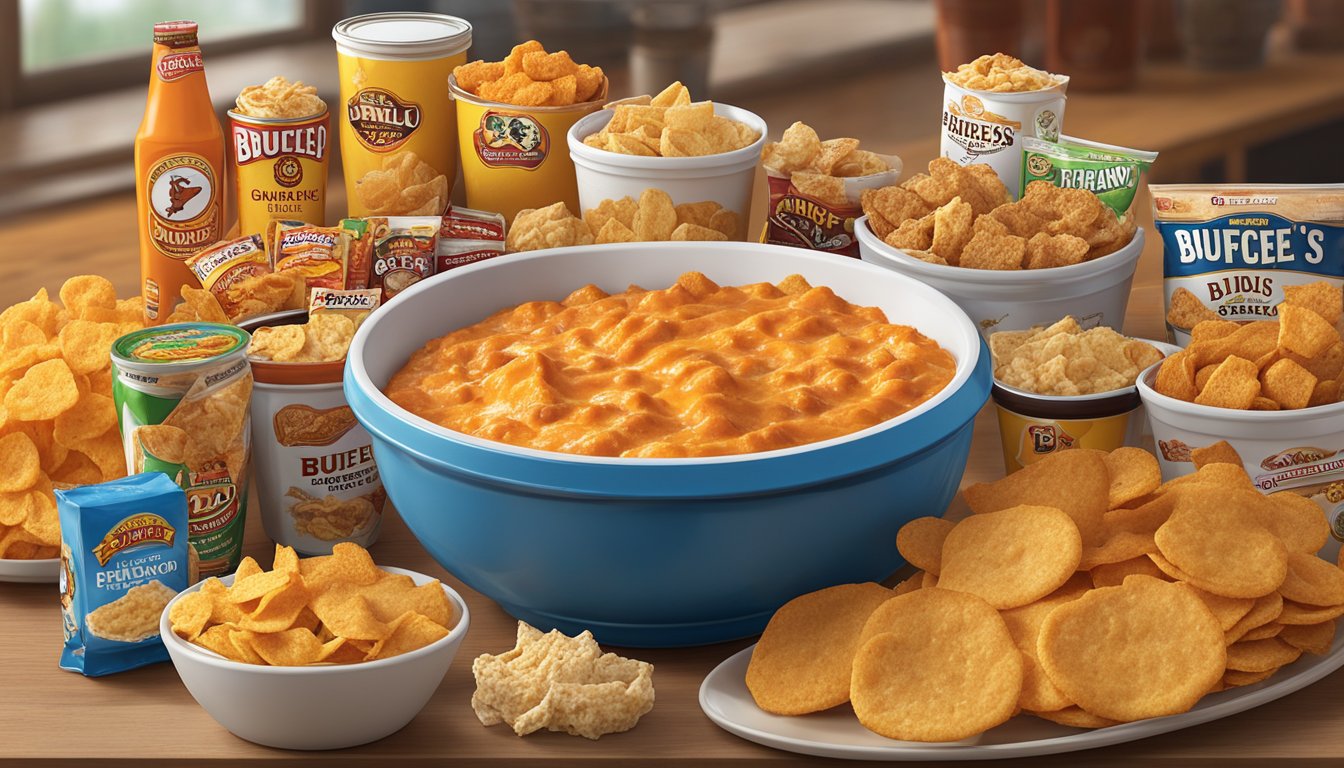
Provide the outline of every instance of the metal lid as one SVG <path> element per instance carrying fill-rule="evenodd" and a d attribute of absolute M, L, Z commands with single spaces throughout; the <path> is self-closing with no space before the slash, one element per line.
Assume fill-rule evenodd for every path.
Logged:
<path fill-rule="evenodd" d="M 344 19 L 333 26 L 332 35 L 339 47 L 351 53 L 378 58 L 411 59 L 429 59 L 453 55 L 464 51 L 470 46 L 472 38 L 472 26 L 467 20 L 443 14 L 415 12 L 388 12 L 362 15 Z"/>
<path fill-rule="evenodd" d="M 212 363 L 226 357 L 244 354 L 250 341 L 250 335 L 239 327 L 215 323 L 192 322 L 153 327 L 135 331 L 119 338 L 112 345 L 112 357 L 120 367 L 153 368 L 173 367 L 190 368 Z"/>

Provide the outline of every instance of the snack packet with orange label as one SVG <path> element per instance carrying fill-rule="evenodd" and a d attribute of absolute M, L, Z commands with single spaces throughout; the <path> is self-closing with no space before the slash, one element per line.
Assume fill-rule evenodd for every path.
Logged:
<path fill-rule="evenodd" d="M 320 227 L 305 224 L 295 227 L 283 222 L 277 226 L 271 257 L 272 267 L 277 274 L 288 274 L 303 281 L 304 289 L 301 295 L 296 291 L 289 308 L 300 308 L 307 303 L 309 293 L 315 288 L 345 289 L 345 284 L 350 236 L 346 229 L 339 227 Z"/>
<path fill-rule="evenodd" d="M 361 219 L 357 218 L 342 219 L 338 225 L 349 235 L 345 289 L 363 289 L 369 286 L 371 270 L 373 243 L 372 233 L 380 219 L 374 217 Z"/>
<path fill-rule="evenodd" d="M 387 217 L 374 227 L 371 286 L 382 289 L 382 301 L 386 301 L 416 282 L 435 274 L 439 230 L 442 223 L 440 216 L 421 216 L 417 217 Z"/>
<path fill-rule="evenodd" d="M 273 271 L 260 236 L 255 234 L 217 243 L 202 250 L 187 259 L 186 263 L 206 291 L 213 295 L 229 318 L 235 320 L 247 314 L 240 291 L 230 289 L 248 283 L 249 279 L 269 274 Z"/>

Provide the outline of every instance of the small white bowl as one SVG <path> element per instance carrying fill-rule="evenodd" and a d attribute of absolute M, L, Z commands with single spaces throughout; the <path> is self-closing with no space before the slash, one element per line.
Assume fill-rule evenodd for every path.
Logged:
<path fill-rule="evenodd" d="M 1140 373 L 1136 387 L 1147 411 L 1164 481 L 1197 471 L 1188 452 L 1225 439 L 1240 455 L 1244 468 L 1258 488 L 1265 493 L 1344 480 L 1344 458 L 1339 455 L 1344 427 L 1344 402 L 1295 410 L 1263 411 L 1229 409 L 1188 402 L 1159 393 L 1152 386 L 1161 362 Z M 1331 508 L 1324 510 L 1338 538 L 1344 538 L 1344 503 L 1330 502 Z M 1321 503 L 1327 502 L 1327 496 L 1317 494 Z"/>
<path fill-rule="evenodd" d="M 867 227 L 867 216 L 856 219 L 855 228 L 862 259 L 917 279 L 943 292 L 967 313 L 986 339 L 992 332 L 1028 329 L 1036 325 L 1046 325 L 1071 314 L 1082 323 L 1122 328 L 1134 272 L 1143 249 L 1145 234 L 1142 228 L 1137 229 L 1130 243 L 1115 252 L 1090 261 L 1070 266 L 1030 270 L 983 270 L 928 263 L 910 256 L 880 239 Z"/>
<path fill-rule="evenodd" d="M 453 607 L 456 624 L 446 637 L 427 646 L 392 658 L 352 664 L 302 667 L 272 667 L 232 661 L 179 638 L 171 630 L 169 616 L 172 606 L 185 595 L 200 589 L 200 583 L 181 592 L 165 607 L 160 622 L 160 634 L 178 674 L 193 697 L 220 724 L 240 738 L 266 746 L 300 750 L 323 750 L 350 747 L 379 740 L 403 728 L 422 710 L 437 689 L 469 628 L 469 610 L 460 595 L 445 584 L 443 589 Z M 383 566 L 385 572 L 409 576 L 418 585 L 433 581 L 433 577 L 402 569 Z M 220 579 L 227 585 L 235 578 L 231 575 Z"/>
<path fill-rule="evenodd" d="M 758 132 L 759 138 L 749 146 L 728 152 L 698 157 L 650 157 L 621 154 L 591 147 L 583 143 L 584 138 L 603 129 L 614 115 L 614 110 L 602 109 L 582 118 L 571 127 L 568 133 L 570 155 L 575 167 L 581 208 L 576 214 L 598 206 L 603 200 L 630 197 L 637 199 L 646 188 L 658 188 L 667 193 L 675 204 L 712 200 L 724 208 L 736 212 L 740 222 L 738 239 L 744 238 L 749 217 L 755 173 L 765 141 L 767 125 L 759 116 L 735 106 L 714 103 L 714 113 L 745 124 Z"/>
<path fill-rule="evenodd" d="M 0 582 L 33 583 L 58 583 L 62 566 L 59 558 L 32 560 L 0 559 Z"/>

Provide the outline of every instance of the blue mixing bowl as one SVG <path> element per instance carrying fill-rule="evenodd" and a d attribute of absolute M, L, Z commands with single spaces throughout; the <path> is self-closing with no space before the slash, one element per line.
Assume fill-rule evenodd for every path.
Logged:
<path fill-rule="evenodd" d="M 942 514 L 957 490 L 970 447 L 973 419 L 988 398 L 992 378 L 989 356 L 974 325 L 952 301 L 914 279 L 855 260 L 800 249 L 745 243 L 648 243 L 557 249 L 496 258 L 431 278 L 402 293 L 362 325 L 349 352 L 344 389 L 355 416 L 369 432 L 388 496 L 427 551 L 447 570 L 515 616 L 543 629 L 559 628 L 570 635 L 589 628 L 602 643 L 642 647 L 671 647 L 722 642 L 758 633 L 778 606 L 802 593 L 838 583 L 882 580 L 903 564 L 894 542 L 898 527 L 917 516 Z M 947 388 L 920 406 L 894 419 L 841 438 L 781 450 L 733 456 L 684 459 L 627 459 L 570 455 L 511 446 L 454 432 L 413 415 L 391 402 L 380 390 L 425 342 L 526 300 L 558 300 L 589 281 L 612 293 L 633 284 L 663 288 L 687 270 L 698 270 L 725 286 L 779 280 L 795 272 L 854 303 L 881 307 L 892 322 L 912 324 L 954 354 L 958 370 Z"/>

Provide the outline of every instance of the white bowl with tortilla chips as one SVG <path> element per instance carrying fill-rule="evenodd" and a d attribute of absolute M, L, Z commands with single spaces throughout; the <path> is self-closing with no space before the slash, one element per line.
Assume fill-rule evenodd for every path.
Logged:
<path fill-rule="evenodd" d="M 356 663 L 288 667 L 266 666 L 233 661 L 180 638 L 172 630 L 169 617 L 174 604 L 202 587 L 199 583 L 181 592 L 165 607 L 160 622 L 160 636 L 183 683 L 196 701 L 221 725 L 240 738 L 265 746 L 301 750 L 325 750 L 357 746 L 389 736 L 409 724 L 431 699 L 450 666 L 468 630 L 471 615 L 463 598 L 445 583 L 442 587 L 453 609 L 454 626 L 446 636 L 426 646 L 391 658 Z M 433 577 L 400 568 L 382 567 L 385 572 L 409 576 L 417 586 L 433 581 Z M 231 586 L 233 574 L 219 580 Z"/>
<path fill-rule="evenodd" d="M 738 215 L 738 239 L 744 239 L 749 218 L 755 174 L 765 142 L 767 127 L 763 119 L 745 109 L 715 102 L 714 114 L 745 124 L 759 134 L 757 140 L 748 146 L 727 152 L 695 157 L 655 157 L 623 154 L 585 145 L 583 139 L 602 130 L 615 115 L 613 109 L 602 109 L 579 120 L 568 132 L 568 144 L 576 172 L 581 210 L 572 212 L 579 216 L 606 200 L 618 200 L 626 196 L 637 200 L 646 188 L 659 188 L 671 197 L 674 205 L 706 201 L 713 201 Z"/>
<path fill-rule="evenodd" d="M 914 278 L 935 288 L 950 298 L 971 318 L 985 338 L 996 331 L 1023 330 L 1038 325 L 1047 325 L 1066 315 L 1072 315 L 1082 323 L 1122 328 L 1132 280 L 1145 240 L 1144 230 L 1139 227 L 1127 245 L 1107 255 L 1077 264 L 1043 269 L 995 270 L 975 269 L 925 262 L 886 243 L 869 229 L 865 215 L 856 220 L 854 227 L 863 260 Z"/>

